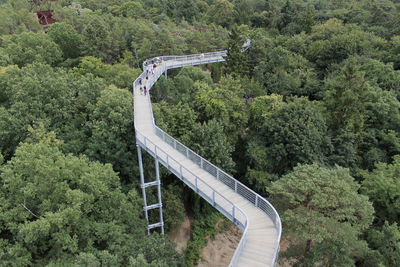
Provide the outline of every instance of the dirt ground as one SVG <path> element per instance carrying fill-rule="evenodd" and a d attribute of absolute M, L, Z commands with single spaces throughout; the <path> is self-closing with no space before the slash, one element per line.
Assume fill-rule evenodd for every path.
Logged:
<path fill-rule="evenodd" d="M 169 233 L 169 238 L 177 244 L 176 250 L 180 253 L 186 248 L 187 244 L 191 237 L 191 224 L 193 223 L 193 219 L 190 218 L 186 216 L 182 224 L 176 230 Z"/>
<path fill-rule="evenodd" d="M 201 258 L 198 267 L 217 267 L 228 266 L 243 233 L 233 224 L 230 224 L 229 229 L 216 235 L 214 240 L 207 236 L 208 242 L 206 247 L 201 250 Z M 182 224 L 176 230 L 169 233 L 169 238 L 177 244 L 176 250 L 180 253 L 185 249 L 191 236 L 191 226 L 193 222 L 193 219 L 186 216 Z M 289 267 L 293 265 L 286 260 L 281 260 L 277 262 L 277 267 Z M 286 250 L 289 244 L 288 240 L 281 240 L 281 252 Z M 221 220 L 217 225 L 222 222 Z"/>
<path fill-rule="evenodd" d="M 208 243 L 206 247 L 202 249 L 201 255 L 201 259 L 197 267 L 217 267 L 228 266 L 236 248 L 240 240 L 242 234 L 240 230 L 233 224 L 231 224 L 228 230 L 223 232 L 216 235 L 214 240 L 211 240 L 211 238 L 207 237 Z"/>
<path fill-rule="evenodd" d="M 230 229 L 222 233 L 216 235 L 215 240 L 211 240 L 211 238 L 207 238 L 208 242 L 207 246 L 202 250 L 200 263 L 199 263 L 198 267 L 217 267 L 228 266 L 242 235 L 242 233 L 235 225 L 231 224 Z M 293 262 L 281 258 L 277 263 L 277 267 L 289 267 L 293 265 Z M 289 241 L 283 238 L 280 243 L 281 248 L 281 252 L 285 251 L 289 245 Z"/>

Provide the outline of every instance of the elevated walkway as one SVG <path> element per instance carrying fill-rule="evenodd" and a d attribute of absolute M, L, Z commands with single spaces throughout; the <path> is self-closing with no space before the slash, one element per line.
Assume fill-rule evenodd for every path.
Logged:
<path fill-rule="evenodd" d="M 161 75 L 169 69 L 192 65 L 206 64 L 225 61 L 226 51 L 185 56 L 166 56 L 148 60 L 150 62 L 157 59 L 161 62 L 155 70 L 154 74 L 150 74 L 147 82 L 145 71 L 133 82 L 135 131 L 137 145 L 144 149 L 156 159 L 157 164 L 159 162 L 208 202 L 234 223 L 243 231 L 243 235 L 232 259 L 230 266 L 275 266 L 279 250 L 279 243 L 281 235 L 281 221 L 276 211 L 268 201 L 223 171 L 182 144 L 155 125 L 151 103 L 149 94 L 143 95 L 139 89 L 139 78 L 149 90 Z M 162 226 L 162 222 L 154 226 Z M 157 176 L 159 170 L 156 164 Z"/>

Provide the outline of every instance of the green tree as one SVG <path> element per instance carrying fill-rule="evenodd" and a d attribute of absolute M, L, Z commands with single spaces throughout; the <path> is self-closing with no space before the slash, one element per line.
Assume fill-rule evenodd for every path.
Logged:
<path fill-rule="evenodd" d="M 185 211 L 184 204 L 182 201 L 183 188 L 179 185 L 175 186 L 170 184 L 165 191 L 164 189 L 162 193 L 163 203 L 163 210 L 165 230 L 168 232 L 177 228 L 183 221 L 185 217 Z"/>
<path fill-rule="evenodd" d="M 279 94 L 286 96 L 296 95 L 299 96 L 307 96 L 312 99 L 321 98 L 320 91 L 321 91 L 319 82 L 315 71 L 308 60 L 297 54 L 292 53 L 280 46 L 278 46 L 267 52 L 267 60 L 263 60 L 255 67 L 254 72 L 255 79 L 264 86 L 264 88 L 267 92 Z"/>
<path fill-rule="evenodd" d="M 248 76 L 250 71 L 249 67 L 248 58 L 248 54 L 246 51 L 242 52 L 241 49 L 247 38 L 249 28 L 242 26 L 238 27 L 236 24 L 232 27 L 230 35 L 229 33 L 228 49 L 226 61 L 227 68 L 227 72 L 235 76 Z"/>
<path fill-rule="evenodd" d="M 369 45 L 367 34 L 354 24 L 350 24 L 344 25 L 343 22 L 337 19 L 331 19 L 323 24 L 313 26 L 310 37 L 312 42 L 311 42 L 307 52 L 307 57 L 311 62 L 315 63 L 320 70 L 323 71 L 332 64 L 339 63 L 353 55 L 360 54 L 367 50 Z"/>
<path fill-rule="evenodd" d="M 249 121 L 250 127 L 256 131 L 260 130 L 263 126 L 266 121 L 271 115 L 279 110 L 285 103 L 282 96 L 275 94 L 270 94 L 272 95 L 262 96 L 256 97 L 253 102 L 250 109 L 250 117 Z"/>
<path fill-rule="evenodd" d="M 12 1 L 2 1 L 2 7 L 0 10 L 0 17 L 5 19 L 0 20 L 0 35 L 17 34 L 26 31 L 38 32 L 42 30 L 42 27 L 39 23 L 36 14 L 30 11 L 28 5 L 28 1 L 18 0 L 14 0 Z"/>
<path fill-rule="evenodd" d="M 250 168 L 262 171 L 269 175 L 272 180 L 274 176 L 283 174 L 290 170 L 299 163 L 325 162 L 330 151 L 331 145 L 327 130 L 326 121 L 319 103 L 310 101 L 305 98 L 291 98 L 287 104 L 281 102 L 278 96 L 266 97 L 255 102 L 255 106 L 252 110 L 252 118 L 256 120 L 256 126 L 250 138 L 248 152 L 250 160 Z"/>
<path fill-rule="evenodd" d="M 385 266 L 396 266 L 400 261 L 400 229 L 396 222 L 390 224 L 386 221 L 382 227 L 374 228 L 368 231 L 367 241 L 372 248 L 378 250 L 381 255 L 381 260 Z"/>
<path fill-rule="evenodd" d="M 199 114 L 202 121 L 206 121 L 211 119 L 215 119 L 223 126 L 224 132 L 231 144 L 235 144 L 240 136 L 244 133 L 247 124 L 248 116 L 247 109 L 242 97 L 244 92 L 242 88 L 238 85 L 236 80 L 232 79 L 231 76 L 223 79 L 220 85 L 216 89 L 200 90 L 196 96 L 194 105 Z M 229 86 L 231 84 L 234 86 Z"/>
<path fill-rule="evenodd" d="M 117 64 L 111 65 L 105 64 L 98 58 L 90 56 L 87 56 L 82 58 L 82 59 L 78 66 L 73 69 L 73 73 L 74 72 L 84 75 L 90 73 L 97 77 L 103 78 L 109 85 L 113 84 L 120 88 L 127 88 L 130 90 L 132 85 L 132 81 L 136 79 L 140 75 L 142 71 L 139 69 L 135 69 L 123 64 Z"/>
<path fill-rule="evenodd" d="M 154 114 L 156 120 L 156 124 L 163 129 L 176 138 L 179 138 L 191 132 L 198 118 L 198 114 L 192 109 L 191 109 L 187 103 L 183 104 L 182 101 L 172 105 L 167 103 L 166 101 L 161 101 L 161 102 L 153 104 L 153 108 Z"/>
<path fill-rule="evenodd" d="M 146 13 L 142 5 L 139 1 L 127 1 L 129 2 L 125 2 L 121 5 L 120 10 L 121 14 L 126 17 L 137 18 L 143 17 Z"/>
<path fill-rule="evenodd" d="M 400 138 L 399 134 L 400 126 L 400 103 L 397 99 L 395 93 L 392 91 L 385 91 L 375 86 L 371 91 L 367 104 L 366 117 L 365 124 L 366 126 L 364 131 L 361 135 L 361 140 L 357 147 L 358 152 L 360 159 L 358 164 L 361 168 L 370 170 L 374 169 L 375 162 L 391 162 L 392 157 L 400 153 Z"/>
<path fill-rule="evenodd" d="M 330 126 L 334 129 L 345 129 L 356 134 L 360 133 L 363 130 L 366 117 L 366 108 L 368 97 L 370 90 L 369 84 L 365 80 L 363 72 L 359 71 L 359 67 L 356 63 L 354 59 L 352 59 L 346 63 L 346 64 L 342 69 L 340 74 L 334 79 L 327 82 L 326 87 L 325 102 L 324 102 L 331 117 Z"/>
<path fill-rule="evenodd" d="M 192 107 L 194 106 L 194 102 L 198 92 L 202 90 L 210 89 L 211 87 L 212 81 L 209 75 L 206 75 L 200 68 L 190 67 L 183 67 L 180 71 L 176 77 L 174 78 L 172 82 L 168 80 L 160 79 L 160 88 L 156 84 L 155 91 L 155 99 L 166 99 L 172 102 L 177 103 L 180 101 L 184 103 L 188 103 Z"/>
<path fill-rule="evenodd" d="M 228 172 L 233 172 L 235 164 L 231 158 L 231 154 L 234 148 L 227 140 L 223 132 L 223 126 L 217 121 L 213 119 L 209 121 L 202 124 L 198 123 L 194 126 L 192 130 L 183 141 L 194 151 L 217 166 Z"/>
<path fill-rule="evenodd" d="M 12 35 L 9 40 L 5 42 L 4 47 L 5 51 L 8 55 L 11 64 L 15 64 L 21 67 L 26 65 L 30 63 L 37 62 L 45 63 L 53 65 L 61 61 L 62 53 L 60 49 L 56 43 L 54 43 L 50 36 L 40 33 L 24 32 L 24 33 Z"/>
<path fill-rule="evenodd" d="M 232 23 L 234 16 L 234 5 L 230 2 L 227 0 L 217 0 L 214 5 L 211 5 L 208 10 L 206 14 L 207 19 L 210 23 L 214 23 L 222 26 L 228 28 Z"/>
<path fill-rule="evenodd" d="M 86 153 L 91 159 L 106 163 L 111 163 L 115 171 L 118 171 L 124 183 L 137 183 L 136 175 L 138 174 L 137 165 L 131 163 L 137 162 L 136 149 L 134 134 L 132 110 L 133 110 L 132 98 L 132 94 L 127 91 L 111 87 L 102 91 L 98 99 L 96 104 L 92 106 L 87 124 L 91 134 L 88 143 Z"/>
<path fill-rule="evenodd" d="M 0 137 L 1 141 L 0 146 L 4 156 L 9 159 L 12 155 L 19 142 L 23 141 L 27 135 L 27 130 L 28 126 L 35 126 L 41 123 L 47 129 L 55 131 L 65 143 L 63 147 L 64 151 L 76 153 L 81 153 L 86 149 L 87 135 L 86 123 L 89 112 L 88 106 L 95 103 L 97 98 L 106 85 L 100 79 L 94 79 L 92 75 L 78 76 L 67 73 L 61 69 L 54 69 L 47 65 L 36 63 L 20 69 L 14 68 L 8 68 L 6 72 L 4 86 L 6 94 L 8 97 L 6 102 L 0 110 Z"/>
<path fill-rule="evenodd" d="M 82 51 L 84 55 L 92 56 L 100 58 L 104 60 L 110 60 L 110 52 L 112 44 L 112 40 L 110 28 L 109 24 L 107 24 L 101 16 L 92 15 L 94 16 L 90 16 L 90 19 L 85 26 L 82 32 Z"/>
<path fill-rule="evenodd" d="M 122 194 L 118 176 L 109 164 L 103 165 L 97 162 L 90 162 L 85 156 L 77 157 L 70 155 L 65 155 L 60 151 L 54 133 L 43 135 L 40 142 L 22 143 L 18 148 L 14 157 L 1 168 L 0 213 L 0 261 L 7 266 L 52 266 L 96 263 L 105 264 L 126 265 L 145 248 L 154 247 L 152 252 L 149 248 L 145 258 L 147 262 L 162 260 L 168 265 L 175 265 L 180 259 L 170 246 L 161 246 L 162 239 L 154 236 L 148 239 L 145 235 L 145 221 L 142 217 L 142 202 L 136 191 L 132 190 L 127 194 Z"/>
<path fill-rule="evenodd" d="M 199 17 L 198 2 L 200 1 L 190 0 L 171 0 L 169 1 L 165 1 L 166 3 L 166 10 L 168 15 L 172 18 L 179 22 L 183 19 L 187 21 L 192 22 L 198 17 Z"/>
<path fill-rule="evenodd" d="M 235 22 L 239 25 L 245 24 L 249 25 L 250 23 L 251 16 L 253 12 L 250 2 L 251 1 L 241 0 L 235 0 L 234 2 L 235 18 Z"/>
<path fill-rule="evenodd" d="M 367 250 L 366 242 L 359 239 L 360 234 L 369 227 L 372 222 L 374 209 L 366 196 L 358 194 L 359 186 L 350 175 L 348 170 L 337 166 L 331 169 L 322 166 L 318 164 L 311 165 L 299 165 L 290 173 L 285 175 L 279 180 L 273 183 L 268 189 L 273 204 L 277 207 L 282 219 L 285 233 L 291 240 L 290 248 L 292 255 L 298 260 L 297 264 L 301 267 L 304 262 L 308 267 L 322 262 L 323 266 L 347 266 L 355 264 L 355 260 Z M 341 255 L 334 251 L 339 248 L 347 250 L 346 254 Z M 322 257 L 313 257 L 318 254 Z"/>
<path fill-rule="evenodd" d="M 363 194 L 367 195 L 374 204 L 376 212 L 376 220 L 379 224 L 383 224 L 385 220 L 391 223 L 400 221 L 400 182 L 399 178 L 400 164 L 400 156 L 396 155 L 393 160 L 393 163 L 389 164 L 385 163 L 377 163 L 376 168 L 371 172 L 366 172 L 362 175 L 365 179 L 362 183 L 362 190 Z"/>
<path fill-rule="evenodd" d="M 76 31 L 72 27 L 72 26 L 64 22 L 58 23 L 53 24 L 48 28 L 47 33 L 54 42 L 59 46 L 63 53 L 64 60 L 70 58 L 77 58 L 80 54 L 80 50 L 81 42 L 80 37 Z"/>

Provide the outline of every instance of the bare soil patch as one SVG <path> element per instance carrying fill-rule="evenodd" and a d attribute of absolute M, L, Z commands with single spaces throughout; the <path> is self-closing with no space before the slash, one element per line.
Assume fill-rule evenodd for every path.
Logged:
<path fill-rule="evenodd" d="M 191 237 L 191 226 L 193 222 L 193 219 L 186 216 L 182 224 L 176 229 L 170 232 L 168 235 L 171 240 L 177 244 L 176 248 L 177 252 L 182 253 L 187 246 L 187 244 Z"/>
<path fill-rule="evenodd" d="M 217 267 L 228 266 L 238 244 L 242 235 L 242 233 L 234 224 L 230 224 L 229 228 L 225 231 L 221 233 L 216 234 L 214 241 L 209 237 L 207 237 L 208 243 L 206 247 L 202 249 L 201 254 L 201 258 L 198 267 Z"/>

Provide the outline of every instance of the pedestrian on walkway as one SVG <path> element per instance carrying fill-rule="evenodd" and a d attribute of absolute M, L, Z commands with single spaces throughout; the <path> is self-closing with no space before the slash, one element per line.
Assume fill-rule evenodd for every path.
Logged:
<path fill-rule="evenodd" d="M 143 92 L 143 88 L 144 87 L 140 86 L 140 94 L 144 93 Z"/>
<path fill-rule="evenodd" d="M 147 89 L 145 85 L 144 87 L 144 93 L 145 97 L 147 93 Z"/>
<path fill-rule="evenodd" d="M 139 84 L 142 85 L 142 79 L 143 78 L 139 77 Z"/>

